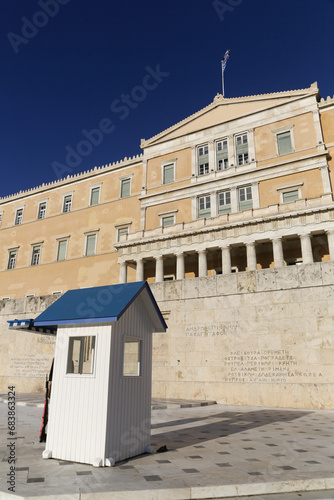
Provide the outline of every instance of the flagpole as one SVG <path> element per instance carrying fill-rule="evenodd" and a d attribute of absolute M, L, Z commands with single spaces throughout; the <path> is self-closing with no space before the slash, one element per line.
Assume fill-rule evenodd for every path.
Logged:
<path fill-rule="evenodd" d="M 227 61 L 229 57 L 230 50 L 227 50 L 224 56 L 224 58 L 221 62 L 222 66 L 222 93 L 223 97 L 225 97 L 225 93 L 224 78 L 224 73 Z"/>
<path fill-rule="evenodd" d="M 222 94 L 224 98 L 225 94 L 224 81 L 224 73 L 223 64 L 223 60 L 222 62 Z"/>

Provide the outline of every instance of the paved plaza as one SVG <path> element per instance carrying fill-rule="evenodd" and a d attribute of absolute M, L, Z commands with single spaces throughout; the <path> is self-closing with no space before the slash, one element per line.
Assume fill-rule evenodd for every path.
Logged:
<path fill-rule="evenodd" d="M 152 401 L 152 412 L 152 447 L 155 453 L 140 456 L 118 463 L 114 468 L 95 468 L 90 465 L 62 461 L 54 459 L 44 461 L 41 456 L 46 444 L 39 443 L 43 395 L 18 395 L 16 409 L 16 430 L 15 451 L 16 455 L 15 494 L 23 498 L 100 500 L 115 499 L 153 500 L 231 498 L 255 496 L 256 500 L 313 500 L 334 499 L 334 411 L 281 409 L 227 406 L 214 404 L 202 406 L 197 402 L 167 400 Z M 0 488 L 0 500 L 15 497 L 8 490 L 6 479 L 9 472 L 6 395 L 0 393 L 0 433 L 1 437 Z M 155 452 L 165 445 L 168 451 L 159 453 Z"/>

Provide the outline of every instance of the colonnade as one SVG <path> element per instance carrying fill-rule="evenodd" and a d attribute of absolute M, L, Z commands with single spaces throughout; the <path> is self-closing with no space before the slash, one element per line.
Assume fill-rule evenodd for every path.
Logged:
<path fill-rule="evenodd" d="M 307 233 L 298 235 L 300 239 L 302 264 L 310 264 L 314 262 L 311 239 L 312 237 L 310 233 Z M 283 237 L 278 237 L 271 240 L 272 243 L 274 267 L 281 267 L 285 265 L 283 247 Z M 257 269 L 257 263 L 256 248 L 257 240 L 245 242 L 246 249 L 247 267 L 247 271 L 253 271 Z M 231 257 L 231 245 L 221 245 L 222 270 L 222 274 L 228 274 L 232 272 Z M 207 253 L 209 249 L 200 249 L 198 252 L 198 276 L 203 277 L 207 276 L 208 267 L 207 266 Z M 185 279 L 185 252 L 175 252 L 176 260 L 176 279 Z M 155 258 L 155 282 L 164 282 L 164 260 L 162 254 Z M 136 281 L 140 281 L 144 280 L 144 259 L 139 257 L 136 261 Z M 326 231 L 327 236 L 330 260 L 334 260 L 334 230 Z M 127 283 L 127 261 L 120 261 L 120 283 Z M 168 255 L 174 252 L 170 251 Z"/>

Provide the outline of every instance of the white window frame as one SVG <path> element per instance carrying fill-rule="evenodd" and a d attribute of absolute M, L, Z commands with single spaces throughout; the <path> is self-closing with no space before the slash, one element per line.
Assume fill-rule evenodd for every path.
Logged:
<path fill-rule="evenodd" d="M 232 209 L 232 193 L 230 189 L 224 189 L 226 190 L 219 191 L 217 194 L 217 207 L 218 215 L 223 215 L 227 213 L 231 213 Z M 224 196 L 225 202 L 226 200 L 226 194 L 229 193 L 230 200 L 230 204 L 220 205 L 219 201 L 220 199 L 220 195 L 223 194 Z M 229 206 L 229 209 L 225 211 L 221 212 L 219 212 L 219 207 L 222 206 Z"/>
<path fill-rule="evenodd" d="M 95 373 L 96 359 L 97 335 L 70 335 L 68 338 L 67 361 L 66 366 L 66 376 L 73 377 L 92 377 Z M 82 372 L 83 369 L 85 344 L 85 339 L 91 337 L 92 337 L 92 345 L 90 350 L 91 354 L 91 371 L 87 373 Z M 80 345 L 78 373 L 76 373 L 69 368 L 70 362 L 73 358 L 73 347 L 74 341 L 79 341 Z"/>
<path fill-rule="evenodd" d="M 161 227 L 165 228 L 168 227 L 175 225 L 175 215 L 171 214 L 172 215 L 165 215 L 160 218 L 160 223 Z M 163 221 L 167 219 L 172 219 L 173 221 L 172 223 L 168 224 L 165 225 Z"/>
<path fill-rule="evenodd" d="M 97 231 L 93 231 L 85 234 L 85 243 L 84 256 L 87 257 L 93 256 L 96 255 L 97 241 L 97 236 L 98 232 Z M 95 236 L 95 241 L 94 250 L 93 254 L 87 255 L 88 242 L 88 238 L 91 236 Z"/>
<path fill-rule="evenodd" d="M 204 194 L 206 195 L 202 195 L 198 196 L 197 201 L 197 218 L 201 219 L 204 218 L 210 218 L 212 213 L 212 209 L 211 196 L 210 194 Z M 205 201 L 205 205 L 207 204 L 207 200 L 209 199 L 210 205 L 209 207 L 210 211 L 210 215 L 207 216 L 203 215 L 205 216 L 200 215 L 200 207 L 201 199 L 204 199 Z M 208 209 L 207 205 L 206 207 L 202 210 Z"/>
<path fill-rule="evenodd" d="M 235 148 L 235 162 L 237 166 L 241 166 L 250 163 L 249 154 L 249 141 L 248 132 L 245 132 L 235 135 L 235 142 L 234 140 Z M 239 138 L 243 138 L 242 139 L 241 145 L 247 144 L 247 153 L 245 152 L 238 153 L 238 140 Z M 242 162 L 239 162 L 239 156 L 242 156 Z M 246 137 L 246 141 L 244 141 L 244 137 Z M 246 157 L 247 154 L 247 159 Z"/>
<path fill-rule="evenodd" d="M 248 185 L 244 186 L 240 186 L 238 189 L 238 211 L 249 210 L 253 208 L 254 204 L 253 190 L 253 186 L 251 185 Z M 241 208 L 241 203 L 242 203 L 240 199 L 241 195 L 241 190 L 245 190 L 245 200 L 242 200 L 245 202 L 251 200 L 252 202 L 252 207 L 245 208 Z M 247 198 L 247 190 L 249 187 L 251 191 L 251 198 Z"/>
<path fill-rule="evenodd" d="M 228 137 L 225 137 L 225 138 L 217 140 L 215 143 L 216 164 L 216 171 L 221 172 L 230 168 L 229 151 L 229 141 Z M 218 145 L 221 143 L 225 143 L 226 141 L 227 146 L 226 151 L 227 149 L 227 158 L 222 159 L 218 159 Z M 222 167 L 223 168 L 219 168 L 219 162 L 221 161 L 223 162 Z M 223 147 L 220 151 L 224 151 Z M 227 167 L 225 163 L 225 161 L 227 163 Z"/>
<path fill-rule="evenodd" d="M 176 161 L 177 160 L 170 160 L 172 161 L 167 161 L 162 163 L 161 166 L 161 173 L 162 185 L 168 185 L 175 182 Z M 167 167 L 168 166 L 173 166 L 173 180 L 169 182 L 165 182 L 165 167 Z"/>
<path fill-rule="evenodd" d="M 17 207 L 15 211 L 14 224 L 15 226 L 20 225 L 21 225 L 23 221 L 24 207 Z M 19 211 L 23 211 L 19 219 L 18 213 Z M 20 220 L 19 221 L 19 222 L 16 221 Z"/>
<path fill-rule="evenodd" d="M 295 152 L 296 150 L 295 146 L 293 128 L 294 130 L 294 124 L 288 126 L 280 128 L 272 131 L 274 135 L 275 142 L 276 148 L 276 156 L 286 156 L 279 153 L 278 141 L 278 137 L 277 136 L 283 133 L 290 132 L 291 143 L 292 149 L 291 153 L 285 153 L 287 154 L 291 154 Z"/>
<path fill-rule="evenodd" d="M 197 146 L 196 151 L 197 174 L 197 176 L 209 175 L 210 171 L 210 156 L 209 143 L 206 143 L 201 145 Z M 200 165 L 200 164 L 199 160 L 200 156 L 207 156 L 208 160 L 207 159 L 207 163 Z M 204 170 L 203 173 L 200 173 L 200 167 L 202 167 L 202 165 Z M 200 153 L 203 149 L 203 153 L 201 155 Z M 207 149 L 207 152 L 204 151 Z"/>
<path fill-rule="evenodd" d="M 16 268 L 17 257 L 18 253 L 18 248 L 13 248 L 8 250 L 8 257 L 7 266 L 7 270 L 12 270 Z M 10 265 L 11 259 L 11 254 L 15 254 L 14 259 L 14 265 L 12 266 Z"/>
<path fill-rule="evenodd" d="M 37 216 L 37 220 L 42 220 L 46 218 L 47 201 L 48 200 L 41 200 L 40 202 L 39 200 L 38 207 Z M 41 211 L 41 205 L 44 204 L 45 204 L 44 216 L 42 217 L 39 216 Z"/>
<path fill-rule="evenodd" d="M 142 373 L 142 369 L 143 347 L 143 339 L 135 337 L 131 337 L 124 335 L 123 338 L 123 346 L 122 367 L 122 376 L 125 377 L 140 377 Z M 133 373 L 125 373 L 125 354 L 126 356 L 125 348 L 125 344 L 128 343 L 136 343 L 138 346 L 138 356 L 139 360 L 137 362 L 137 368 L 136 373 L 132 372 Z"/>
<path fill-rule="evenodd" d="M 72 211 L 73 201 L 73 192 L 71 193 L 67 193 L 63 195 L 62 204 L 62 213 L 70 213 Z M 65 212 L 65 198 L 70 196 L 71 197 L 70 206 L 70 210 L 66 210 Z"/>
<path fill-rule="evenodd" d="M 97 184 L 97 185 L 90 186 L 89 201 L 89 206 L 96 206 L 100 204 L 101 190 L 101 184 Z M 98 189 L 98 201 L 97 203 L 93 205 L 92 202 L 92 198 L 93 190 L 95 190 Z"/>
<path fill-rule="evenodd" d="M 283 194 L 289 192 L 298 190 L 298 199 L 302 199 L 302 188 L 304 184 L 303 182 L 299 182 L 301 183 L 296 183 L 289 185 L 278 187 L 275 189 L 279 192 L 280 196 L 280 202 L 281 204 L 290 203 L 283 200 Z"/>
<path fill-rule="evenodd" d="M 127 234 L 125 235 L 129 235 L 130 230 L 130 226 L 128 225 L 123 225 L 125 226 L 118 227 L 116 231 L 117 231 L 117 234 L 116 241 L 119 242 L 121 241 L 121 236 Z M 123 234 L 121 234 L 122 230 L 125 230 L 126 228 L 127 232 L 123 232 Z"/>
<path fill-rule="evenodd" d="M 31 258 L 30 263 L 31 266 L 35 266 L 40 265 L 41 261 L 41 256 L 42 244 L 40 243 L 35 243 L 37 244 L 32 244 Z M 37 262 L 34 262 L 34 257 L 35 255 L 39 255 L 38 256 Z M 39 251 L 38 254 L 35 254 L 35 249 L 37 249 L 38 247 Z"/>
<path fill-rule="evenodd" d="M 133 174 L 129 174 L 131 175 L 124 176 L 119 178 L 119 197 L 120 199 L 124 199 L 128 198 L 132 196 L 132 182 Z M 122 196 L 122 187 L 123 181 L 127 181 L 128 179 L 130 182 L 129 195 L 125 196 Z"/>
<path fill-rule="evenodd" d="M 64 262 L 67 258 L 68 243 L 69 239 L 67 238 L 58 238 L 57 241 L 57 247 L 56 262 Z M 64 242 L 66 243 L 65 256 L 65 258 L 60 260 L 58 259 L 59 253 L 60 243 L 61 243 Z"/>

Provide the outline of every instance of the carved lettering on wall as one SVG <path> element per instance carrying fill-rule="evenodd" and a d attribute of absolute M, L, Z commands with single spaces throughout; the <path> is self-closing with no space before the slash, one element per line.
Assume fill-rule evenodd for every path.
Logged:
<path fill-rule="evenodd" d="M 296 357 L 286 350 L 281 350 L 267 349 L 265 350 L 242 350 L 232 351 L 224 357 L 224 364 L 227 372 L 224 381 L 229 383 L 233 382 L 256 383 L 275 383 L 304 382 L 309 381 L 313 383 L 317 381 L 321 382 L 322 374 L 316 368 L 311 369 L 300 367 Z"/>
<path fill-rule="evenodd" d="M 29 355 L 17 357 L 11 358 L 10 363 L 11 361 L 10 368 L 12 371 L 13 376 L 22 377 L 41 377 L 45 378 L 46 374 L 49 374 L 51 363 L 50 356 L 33 354 Z"/>

